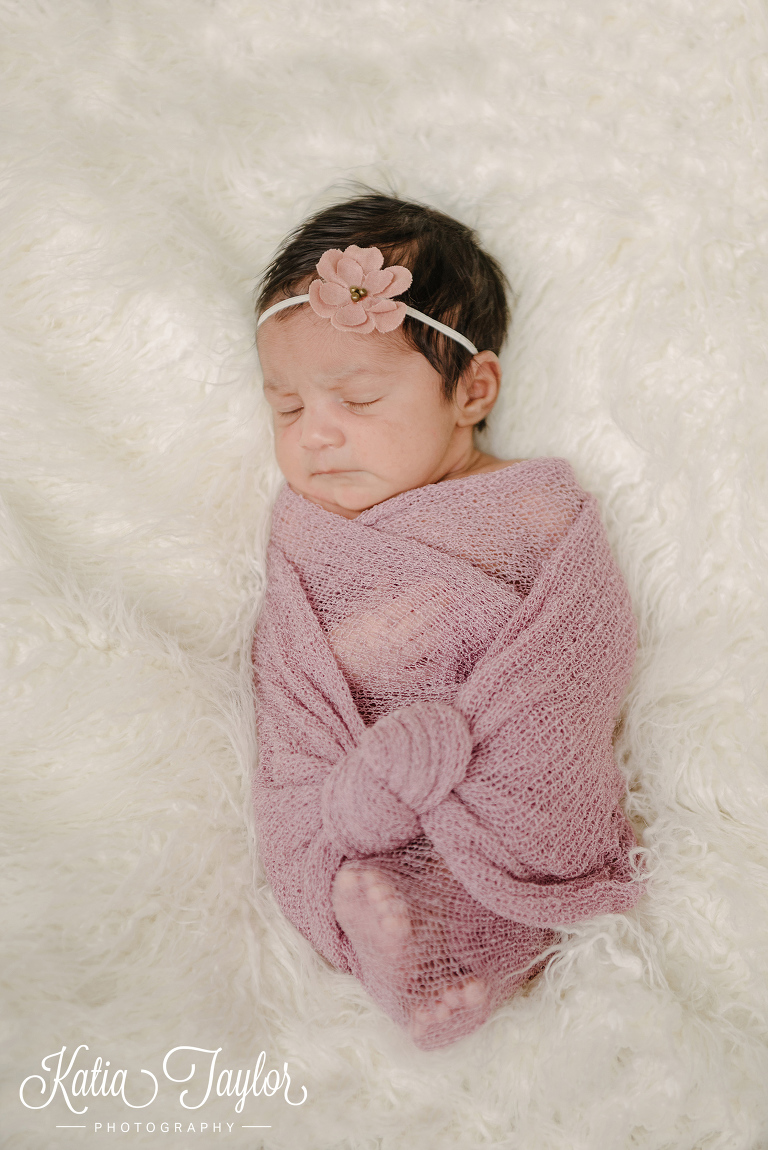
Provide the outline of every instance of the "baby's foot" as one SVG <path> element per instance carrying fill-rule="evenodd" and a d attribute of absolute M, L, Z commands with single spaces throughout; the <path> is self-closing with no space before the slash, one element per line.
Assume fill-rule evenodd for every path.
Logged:
<path fill-rule="evenodd" d="M 478 1028 L 488 1017 L 490 1004 L 487 984 L 481 978 L 469 977 L 465 981 L 452 984 L 437 992 L 432 1000 L 426 1000 L 412 1012 L 409 1029 L 413 1042 L 423 1050 L 436 1049 L 454 1041 Z"/>
<path fill-rule="evenodd" d="M 357 863 L 342 864 L 335 877 L 332 890 L 332 904 L 337 920 L 360 956 L 387 958 L 391 960 L 404 954 L 405 947 L 411 936 L 411 923 L 406 902 L 386 875 L 380 870 Z"/>
<path fill-rule="evenodd" d="M 361 862 L 349 862 L 342 865 L 335 878 L 332 891 L 332 905 L 338 921 L 352 944 L 364 970 L 364 984 L 385 1009 L 406 1026 L 415 1044 L 424 1050 L 437 1049 L 473 1031 L 485 1021 L 491 1011 L 489 987 L 483 979 L 457 971 L 447 955 L 441 961 L 443 946 L 436 937 L 429 943 L 417 943 L 416 933 L 428 925 L 417 916 L 415 920 L 407 902 L 385 871 Z"/>

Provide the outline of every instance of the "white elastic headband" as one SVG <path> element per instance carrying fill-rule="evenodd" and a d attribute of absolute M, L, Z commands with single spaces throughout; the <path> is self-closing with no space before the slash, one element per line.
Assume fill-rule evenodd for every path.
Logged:
<path fill-rule="evenodd" d="M 478 350 L 470 340 L 460 333 L 446 325 L 409 306 L 405 305 L 405 313 L 410 316 L 428 325 L 461 344 L 473 355 L 478 354 Z M 280 301 L 272 305 L 260 315 L 257 324 L 257 329 L 267 319 L 277 312 L 291 306 L 305 303 L 310 301 L 309 293 Z"/>

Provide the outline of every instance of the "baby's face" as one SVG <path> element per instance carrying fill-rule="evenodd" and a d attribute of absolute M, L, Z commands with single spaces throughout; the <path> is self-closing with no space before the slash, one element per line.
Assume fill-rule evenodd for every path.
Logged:
<path fill-rule="evenodd" d="M 296 309 L 288 318 L 267 320 L 258 331 L 258 351 L 263 370 L 265 395 L 273 410 L 277 462 L 292 489 L 311 501 L 348 518 L 398 493 L 438 481 L 457 465 L 472 427 L 460 426 L 460 408 L 444 399 L 441 378 L 422 355 L 407 345 L 400 331 L 359 335 L 341 332 L 307 306 Z"/>

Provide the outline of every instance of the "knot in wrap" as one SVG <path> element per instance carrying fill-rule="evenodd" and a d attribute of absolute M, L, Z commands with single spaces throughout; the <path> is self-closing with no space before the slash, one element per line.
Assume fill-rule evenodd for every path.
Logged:
<path fill-rule="evenodd" d="M 419 817 L 433 810 L 463 780 L 472 754 L 473 742 L 466 719 L 457 709 L 440 702 L 420 702 L 388 713 L 365 731 L 358 746 L 331 769 L 323 786 L 322 815 L 325 828 L 335 845 L 347 855 L 362 857 L 404 846 L 422 833 Z"/>

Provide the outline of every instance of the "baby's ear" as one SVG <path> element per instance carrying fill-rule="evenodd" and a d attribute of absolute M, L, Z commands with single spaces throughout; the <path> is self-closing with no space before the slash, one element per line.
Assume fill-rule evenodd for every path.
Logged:
<path fill-rule="evenodd" d="M 493 351 L 485 350 L 475 355 L 462 376 L 457 389 L 456 399 L 461 411 L 460 424 L 465 425 L 474 425 L 486 417 L 492 408 L 498 396 L 502 373 L 499 359 Z"/>

